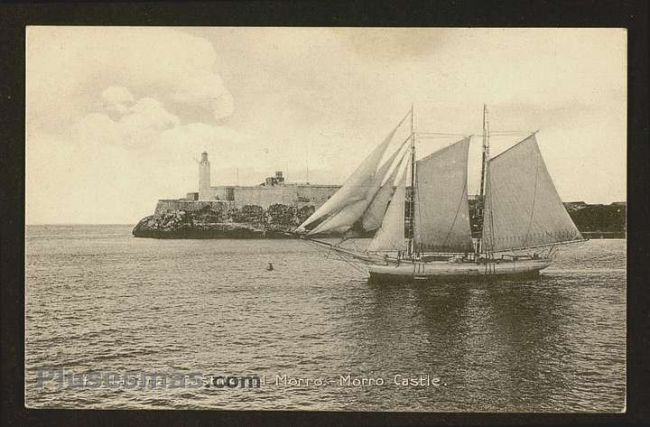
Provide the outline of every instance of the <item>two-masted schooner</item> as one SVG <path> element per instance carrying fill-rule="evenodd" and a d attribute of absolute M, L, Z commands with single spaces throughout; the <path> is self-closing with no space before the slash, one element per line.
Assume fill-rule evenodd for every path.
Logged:
<path fill-rule="evenodd" d="M 322 245 L 365 264 L 372 278 L 406 280 L 447 279 L 536 275 L 550 264 L 557 245 L 584 240 L 566 210 L 555 188 L 540 152 L 535 132 L 495 157 L 489 155 L 489 133 L 484 105 L 483 116 L 482 157 L 480 193 L 477 198 L 478 237 L 473 240 L 468 197 L 468 157 L 471 135 L 416 161 L 416 142 L 423 133 L 415 132 L 413 108 L 358 167 L 337 192 L 295 230 L 301 237 Z M 319 234 L 348 234 L 351 230 L 376 231 L 366 250 L 355 250 L 316 239 Z M 410 117 L 410 135 L 382 162 L 397 130 Z"/>

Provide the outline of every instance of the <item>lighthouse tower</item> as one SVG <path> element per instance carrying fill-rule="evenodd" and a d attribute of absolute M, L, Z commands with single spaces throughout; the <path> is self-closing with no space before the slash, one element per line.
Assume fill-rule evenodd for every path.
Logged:
<path fill-rule="evenodd" d="M 201 155 L 201 159 L 199 165 L 199 200 L 208 200 L 210 197 L 210 163 L 208 159 L 208 153 L 204 151 Z"/>

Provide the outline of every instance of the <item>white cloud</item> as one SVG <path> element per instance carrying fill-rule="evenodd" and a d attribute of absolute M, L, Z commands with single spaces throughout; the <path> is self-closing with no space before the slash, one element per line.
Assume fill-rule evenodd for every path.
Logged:
<path fill-rule="evenodd" d="M 129 90 L 123 87 L 114 85 L 106 88 L 101 94 L 102 100 L 102 105 L 103 109 L 110 113 L 113 113 L 119 116 L 126 114 L 135 101 L 133 96 Z"/>
<path fill-rule="evenodd" d="M 226 127 L 224 121 L 234 112 L 234 101 L 218 71 L 217 57 L 212 44 L 202 38 L 173 29 L 116 27 L 109 30 L 97 27 L 29 27 L 27 37 L 27 109 L 28 133 L 35 135 L 42 132 L 61 135 L 72 135 L 77 143 L 94 145 L 104 143 L 131 148 L 143 148 L 160 141 L 164 131 L 172 130 L 187 123 L 177 131 L 184 135 L 179 143 L 200 143 L 205 140 L 239 140 L 240 135 Z M 182 147 L 189 152 L 195 151 L 195 147 Z"/>
<path fill-rule="evenodd" d="M 118 123 L 123 140 L 127 146 L 133 147 L 153 142 L 159 136 L 160 132 L 178 125 L 179 121 L 177 117 L 167 112 L 163 106 L 156 100 L 152 98 L 142 98 L 130 110 L 130 114 L 124 115 Z"/>
<path fill-rule="evenodd" d="M 94 112 L 97 87 L 107 88 L 103 95 L 103 106 L 117 113 L 124 113 L 134 98 L 156 98 L 177 116 L 188 105 L 220 120 L 232 114 L 234 103 L 218 72 L 217 58 L 211 43 L 202 38 L 190 35 L 178 30 L 162 28 L 111 27 L 110 32 L 101 27 L 27 27 L 27 119 L 30 126 L 52 132 L 66 132 L 79 117 Z"/>
<path fill-rule="evenodd" d="M 84 144 L 101 142 L 116 145 L 122 145 L 129 148 L 136 148 L 148 146 L 158 140 L 161 132 L 179 125 L 179 119 L 168 111 L 156 100 L 152 98 L 142 98 L 130 107 L 118 103 L 112 104 L 104 113 L 91 113 L 86 115 L 77 123 L 73 127 L 73 135 L 77 142 Z M 109 116 L 108 112 L 115 112 L 117 107 L 120 107 L 123 114 L 115 120 Z"/>
<path fill-rule="evenodd" d="M 172 100 L 184 105 L 199 106 L 212 112 L 215 120 L 220 120 L 231 115 L 234 110 L 234 102 L 232 96 L 225 87 L 220 76 L 205 70 L 201 70 L 180 80 L 175 90 L 171 95 Z"/>

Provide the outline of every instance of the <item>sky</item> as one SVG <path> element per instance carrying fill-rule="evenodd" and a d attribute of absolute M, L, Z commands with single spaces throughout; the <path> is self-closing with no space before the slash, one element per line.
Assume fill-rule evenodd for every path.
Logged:
<path fill-rule="evenodd" d="M 562 200 L 607 203 L 626 200 L 626 33 L 624 29 L 338 28 L 168 27 L 86 27 L 28 26 L 26 49 L 26 224 L 132 224 L 152 213 L 158 199 L 183 197 L 187 192 L 198 191 L 198 160 L 202 151 L 209 152 L 213 185 L 257 185 L 277 170 L 283 170 L 288 181 L 339 185 L 394 127 L 414 105 L 416 131 L 473 135 L 470 151 L 469 191 L 476 194 L 480 179 L 480 140 L 483 104 L 488 104 L 491 152 L 494 156 L 536 130 L 540 148 Z M 418 141 L 418 158 L 461 138 L 455 136 Z M 500 137 L 498 131 L 516 132 Z"/>

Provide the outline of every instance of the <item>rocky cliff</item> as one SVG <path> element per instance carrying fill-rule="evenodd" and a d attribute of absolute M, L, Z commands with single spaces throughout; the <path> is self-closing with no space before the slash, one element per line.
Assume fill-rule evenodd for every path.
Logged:
<path fill-rule="evenodd" d="M 212 203 L 195 211 L 178 210 L 158 213 L 144 218 L 136 225 L 132 232 L 135 237 L 169 238 L 206 238 L 210 239 L 219 238 L 293 238 L 291 232 L 314 212 L 314 206 L 297 207 L 280 204 L 271 205 L 267 210 L 255 205 L 246 205 L 240 208 L 230 206 L 226 203 Z"/>

